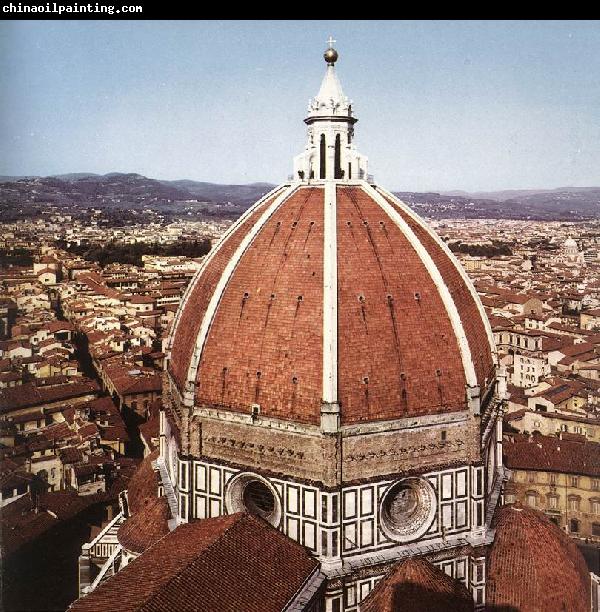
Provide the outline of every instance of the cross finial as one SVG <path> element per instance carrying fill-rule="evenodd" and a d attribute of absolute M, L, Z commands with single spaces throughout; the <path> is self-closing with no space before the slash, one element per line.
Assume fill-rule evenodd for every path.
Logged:
<path fill-rule="evenodd" d="M 325 60 L 329 66 L 333 66 L 338 59 L 338 55 L 337 51 L 333 48 L 333 44 L 337 41 L 330 36 L 328 42 L 329 48 L 325 51 L 324 56 Z"/>

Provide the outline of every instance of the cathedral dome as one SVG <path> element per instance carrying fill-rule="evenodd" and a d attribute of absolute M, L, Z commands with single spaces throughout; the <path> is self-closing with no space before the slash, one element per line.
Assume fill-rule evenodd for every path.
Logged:
<path fill-rule="evenodd" d="M 582 612 L 590 610 L 590 576 L 584 559 L 573 541 L 543 514 L 534 510 L 512 506 L 506 506 L 497 511 L 495 519 L 496 535 L 489 558 L 487 594 L 487 605 L 501 609 L 517 609 L 523 612 L 542 610 L 549 612 L 559 611 Z"/>
<path fill-rule="evenodd" d="M 563 247 L 566 249 L 578 249 L 578 245 L 576 241 L 570 236 L 564 241 Z"/>
<path fill-rule="evenodd" d="M 248 414 L 255 410 L 264 416 L 310 424 L 318 424 L 323 404 L 337 404 L 342 425 L 467 410 L 469 396 L 484 394 L 494 380 L 493 339 L 483 308 L 469 279 L 443 242 L 411 209 L 388 192 L 363 180 L 323 181 L 295 181 L 276 188 L 246 212 L 213 249 L 190 284 L 178 312 L 171 337 L 168 368 L 176 393 L 190 406 L 210 407 Z"/>

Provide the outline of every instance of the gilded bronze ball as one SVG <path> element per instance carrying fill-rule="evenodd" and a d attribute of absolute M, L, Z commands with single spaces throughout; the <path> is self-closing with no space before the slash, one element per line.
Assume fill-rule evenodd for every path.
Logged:
<path fill-rule="evenodd" d="M 333 64 L 337 61 L 338 57 L 338 54 L 336 50 L 332 48 L 330 48 L 325 51 L 324 56 L 325 61 L 329 64 Z"/>

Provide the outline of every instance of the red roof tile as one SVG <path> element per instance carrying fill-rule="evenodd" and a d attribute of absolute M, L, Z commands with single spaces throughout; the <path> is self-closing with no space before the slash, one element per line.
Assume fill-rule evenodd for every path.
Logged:
<path fill-rule="evenodd" d="M 59 491 L 40 494 L 36 511 L 36 506 L 29 495 L 23 497 L 2 508 L 0 515 L 1 536 L 0 540 L 3 556 L 7 557 L 16 551 L 22 546 L 32 541 L 56 525 L 73 517 L 101 499 L 97 495 L 79 496 L 73 491 Z"/>
<path fill-rule="evenodd" d="M 157 475 L 152 466 L 152 462 L 158 458 L 158 449 L 144 458 L 129 481 L 127 497 L 131 514 L 135 514 L 143 509 L 152 500 L 156 498 L 158 493 L 158 484 Z"/>
<path fill-rule="evenodd" d="M 323 188 L 309 188 L 292 195 L 270 218 L 239 262 L 223 294 L 206 341 L 197 378 L 197 403 L 224 405 L 231 410 L 247 413 L 251 403 L 260 403 L 262 415 L 315 423 L 320 420 L 322 383 L 323 221 Z M 249 346 L 257 348 L 249 352 Z"/>
<path fill-rule="evenodd" d="M 504 461 L 508 468 L 513 469 L 556 472 L 571 474 L 578 474 L 596 477 L 600 476 L 600 444 L 588 441 L 584 442 L 562 439 L 540 435 L 527 436 L 522 434 L 511 434 L 506 436 L 503 446 Z"/>
<path fill-rule="evenodd" d="M 192 280 L 190 293 L 181 314 L 182 324 L 178 324 L 175 333 L 170 364 L 170 368 L 176 381 L 180 386 L 184 385 L 194 346 L 202 321 L 210 300 L 223 271 L 233 254 L 248 232 L 264 210 L 272 202 L 271 198 L 255 211 L 234 231 L 227 237 L 213 257 L 210 263 Z"/>
<path fill-rule="evenodd" d="M 434 278 L 407 237 L 364 188 L 341 186 L 337 188 L 338 392 L 342 423 L 390 419 L 408 415 L 434 414 L 466 409 L 466 376 L 458 340 Z M 261 415 L 318 424 L 323 393 L 323 346 L 324 188 L 308 186 L 294 191 L 261 227 L 237 263 L 220 297 L 203 346 L 196 378 L 196 403 L 247 413 L 254 402 L 261 406 Z M 173 339 L 169 370 L 182 390 L 195 343 L 209 301 L 229 259 L 266 204 L 251 215 L 221 246 L 211 262 L 199 273 L 184 306 Z M 494 367 L 485 324 L 475 299 L 452 260 L 422 226 L 397 208 L 433 260 L 458 310 L 480 388 L 484 388 L 494 379 Z"/>
<path fill-rule="evenodd" d="M 17 409 L 27 407 L 53 403 L 63 400 L 68 400 L 81 396 L 91 394 L 95 394 L 99 392 L 99 387 L 97 383 L 91 380 L 82 378 L 80 382 L 75 382 L 47 387 L 38 387 L 32 384 L 25 384 L 15 388 L 4 389 L 0 390 L 0 412 L 7 412 Z"/>
<path fill-rule="evenodd" d="M 423 226 L 415 221 L 404 211 L 400 207 L 395 207 L 425 247 L 441 274 L 457 309 L 467 337 L 480 388 L 484 390 L 491 381 L 495 377 L 491 352 L 484 321 L 479 312 L 476 302 L 459 272 L 449 257 L 430 235 Z"/>
<path fill-rule="evenodd" d="M 136 553 L 141 553 L 169 533 L 168 521 L 172 517 L 165 497 L 156 497 L 135 514 L 126 520 L 120 527 L 117 534 L 118 539 L 120 543 L 126 550 Z"/>

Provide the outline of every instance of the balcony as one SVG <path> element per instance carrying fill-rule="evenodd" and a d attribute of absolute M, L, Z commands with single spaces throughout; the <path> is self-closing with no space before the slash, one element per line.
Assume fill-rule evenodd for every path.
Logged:
<path fill-rule="evenodd" d="M 168 503 L 172 518 L 169 524 L 170 529 L 172 529 L 179 523 L 178 514 L 178 506 L 177 499 L 173 485 L 169 476 L 167 467 L 162 457 L 157 457 L 156 464 L 158 468 L 163 489 Z"/>

